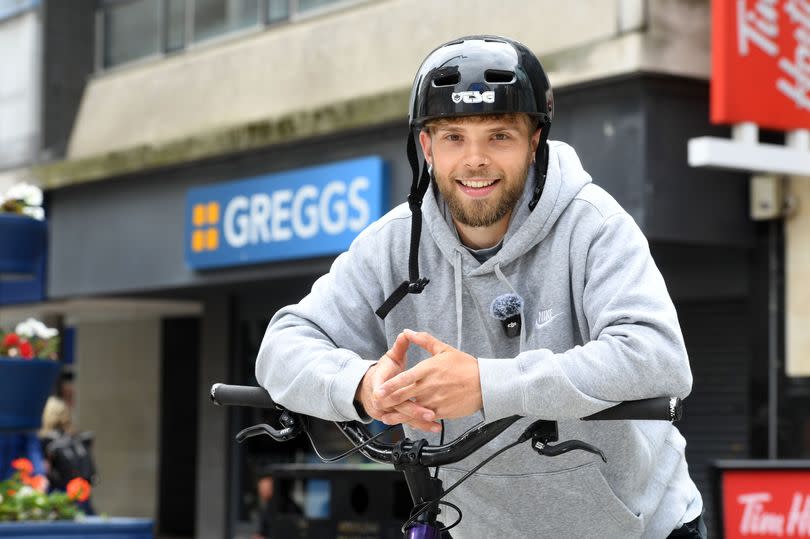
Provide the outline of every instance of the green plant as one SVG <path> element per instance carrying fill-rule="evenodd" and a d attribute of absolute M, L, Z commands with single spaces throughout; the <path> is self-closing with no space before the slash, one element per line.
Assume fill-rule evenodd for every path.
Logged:
<path fill-rule="evenodd" d="M 20 458 L 12 462 L 12 466 L 16 471 L 12 477 L 0 482 L 0 522 L 39 520 L 71 520 L 83 515 L 78 506 L 78 502 L 86 501 L 90 494 L 91 488 L 88 482 L 81 478 L 74 478 L 67 486 L 67 492 L 58 492 L 46 493 L 47 481 L 44 476 L 32 475 L 33 465 L 28 459 Z"/>

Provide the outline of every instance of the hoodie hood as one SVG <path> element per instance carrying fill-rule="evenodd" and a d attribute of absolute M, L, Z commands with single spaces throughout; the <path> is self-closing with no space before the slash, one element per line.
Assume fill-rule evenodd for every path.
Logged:
<path fill-rule="evenodd" d="M 512 213 L 502 247 L 497 254 L 482 264 L 478 263 L 460 241 L 454 227 L 448 206 L 433 184 L 426 194 L 422 208 L 426 227 L 443 254 L 452 264 L 460 254 L 465 274 L 478 275 L 495 271 L 496 265 L 503 266 L 520 257 L 547 237 L 559 217 L 584 186 L 592 182 L 591 176 L 584 170 L 574 148 L 560 141 L 549 141 L 549 162 L 546 183 L 540 199 L 533 212 L 529 210 L 528 204 L 531 199 L 534 182 L 534 167 L 530 167 L 522 195 Z"/>
<path fill-rule="evenodd" d="M 534 183 L 534 167 L 530 167 L 521 197 L 513 210 L 501 249 L 482 264 L 477 261 L 459 239 L 446 202 L 438 193 L 434 183 L 426 194 L 423 205 L 424 222 L 440 251 L 453 268 L 453 286 L 455 301 L 456 336 L 455 347 L 462 348 L 464 315 L 462 281 L 464 276 L 472 277 L 494 273 L 499 281 L 513 294 L 522 297 L 505 276 L 501 268 L 519 258 L 546 238 L 559 217 L 584 186 L 592 182 L 591 177 L 583 168 L 573 148 L 563 142 L 551 141 L 549 145 L 549 163 L 545 187 L 534 212 L 529 210 L 528 204 L 531 199 Z M 525 346 L 526 334 L 524 330 L 520 330 L 520 346 Z M 430 294 L 435 292 L 428 287 L 425 293 Z"/>

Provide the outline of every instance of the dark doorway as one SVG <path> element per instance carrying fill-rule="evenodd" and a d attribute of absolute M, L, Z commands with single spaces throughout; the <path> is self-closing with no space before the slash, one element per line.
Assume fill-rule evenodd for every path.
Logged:
<path fill-rule="evenodd" d="M 198 318 L 172 318 L 163 320 L 162 324 L 161 421 L 158 526 L 159 534 L 183 537 L 195 537 L 196 468 L 197 464 L 198 408 L 199 395 L 197 395 L 199 362 L 200 322 Z"/>

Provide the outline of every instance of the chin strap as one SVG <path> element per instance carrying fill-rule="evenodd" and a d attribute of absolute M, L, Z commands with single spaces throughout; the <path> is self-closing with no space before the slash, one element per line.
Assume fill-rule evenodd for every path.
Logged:
<path fill-rule="evenodd" d="M 547 142 L 550 129 L 550 124 L 547 120 L 542 127 L 540 140 L 536 151 L 534 164 L 535 168 L 535 184 L 532 197 L 528 205 L 532 212 L 538 203 L 545 185 L 548 170 L 549 150 Z"/>
<path fill-rule="evenodd" d="M 409 279 L 400 284 L 375 312 L 383 320 L 393 308 L 409 293 L 417 294 L 421 293 L 429 282 L 429 279 L 419 277 L 418 254 L 422 224 L 422 216 L 421 207 L 424 196 L 430 184 L 430 175 L 427 165 L 423 165 L 421 174 L 419 174 L 419 166 L 414 133 L 411 128 L 407 143 L 407 151 L 408 159 L 412 169 L 413 177 L 408 202 L 412 214 L 409 259 Z"/>

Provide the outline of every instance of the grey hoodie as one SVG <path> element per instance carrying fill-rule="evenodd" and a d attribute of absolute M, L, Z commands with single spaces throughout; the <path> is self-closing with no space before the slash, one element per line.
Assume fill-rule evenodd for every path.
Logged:
<path fill-rule="evenodd" d="M 612 197 L 590 181 L 572 147 L 552 141 L 545 191 L 533 213 L 528 211 L 531 177 L 513 214 L 500 252 L 480 264 L 459 241 L 442 199 L 429 189 L 423 204 L 424 222 L 419 254 L 420 272 L 431 280 L 421 295 L 408 294 L 383 322 L 373 312 L 407 276 L 410 218 L 407 205 L 399 206 L 368 227 L 299 304 L 283 308 L 272 318 L 257 358 L 256 377 L 277 402 L 295 411 L 334 421 L 360 420 L 352 403 L 356 389 L 368 367 L 387 351 L 403 328 L 424 331 L 478 358 L 484 411 L 446 424 L 445 441 L 453 439 L 475 424 L 517 414 L 525 416 L 483 450 L 439 473 L 446 488 L 495 450 L 515 440 L 530 422 L 538 418 L 558 420 L 560 440 L 579 439 L 599 447 L 608 461 L 579 450 L 552 458 L 538 456 L 526 442 L 491 461 L 447 497 L 464 511 L 462 523 L 452 531 L 453 537 L 663 538 L 682 523 L 696 518 L 702 510 L 701 496 L 689 476 L 684 455 L 685 440 L 674 425 L 663 421 L 582 422 L 578 419 L 621 401 L 668 395 L 686 397 L 691 389 L 691 373 L 676 313 L 641 230 Z M 495 297 L 514 292 L 524 299 L 520 337 L 509 338 L 488 308 Z M 408 351 L 409 366 L 427 357 L 425 351 L 413 346 Z M 438 435 L 405 429 L 408 436 L 438 443 Z M 453 510 L 443 510 L 445 523 L 454 520 Z"/>

